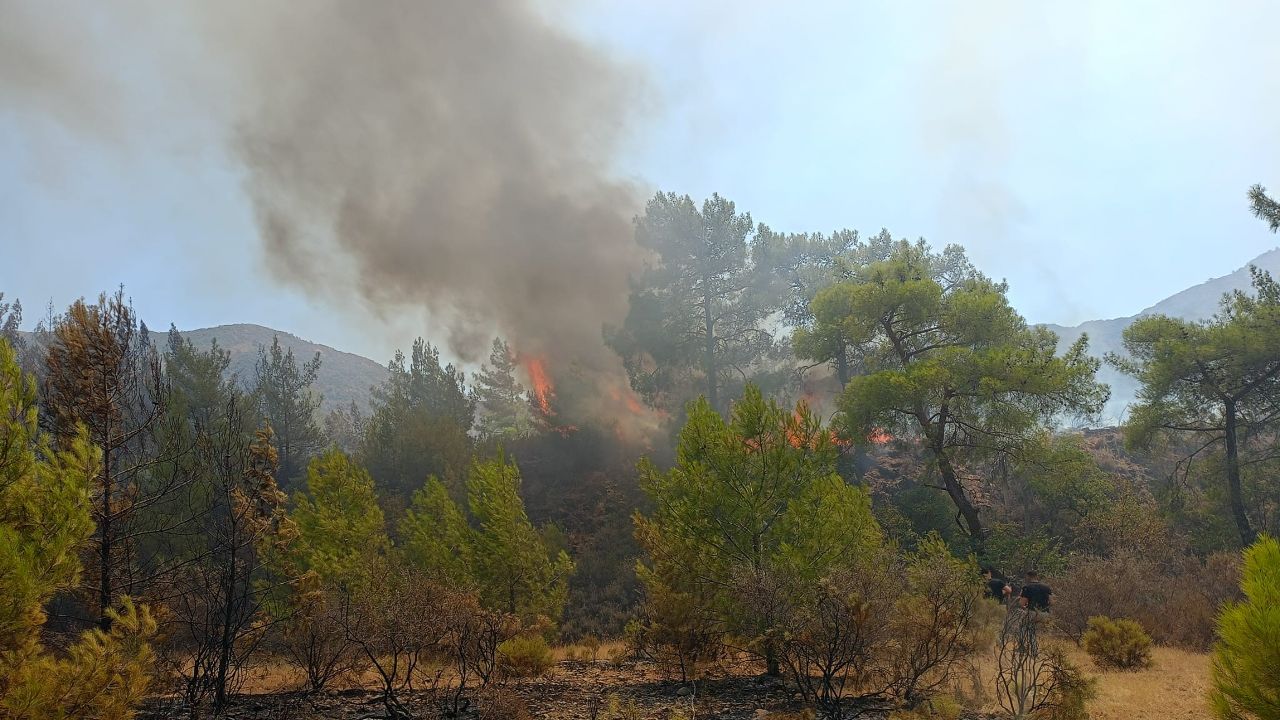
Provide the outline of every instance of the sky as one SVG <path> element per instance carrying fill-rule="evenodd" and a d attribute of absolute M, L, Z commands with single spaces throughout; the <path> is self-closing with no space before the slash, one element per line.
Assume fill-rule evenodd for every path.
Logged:
<path fill-rule="evenodd" d="M 612 171 L 645 191 L 670 190 L 700 198 L 717 191 L 777 230 L 822 232 L 846 227 L 964 245 L 980 270 L 1009 282 L 1011 302 L 1031 321 L 1065 324 L 1133 314 L 1176 291 L 1236 269 L 1279 242 L 1248 210 L 1245 192 L 1254 182 L 1280 187 L 1280 43 L 1280 4 L 1258 0 L 1203 2 L 797 2 L 660 0 L 646 3 L 598 2 L 546 5 L 546 18 L 632 71 L 638 83 L 622 122 L 624 140 L 611 159 Z M 427 315 L 368 312 L 359 299 L 318 293 L 278 279 L 267 262 L 242 168 L 221 137 L 238 120 L 225 104 L 201 102 L 220 78 L 172 16 L 154 15 L 121 26 L 88 1 L 59 3 L 63 34 L 50 37 L 42 61 L 18 72 L 12 45 L 30 40 L 0 33 L 0 291 L 24 301 L 27 328 L 53 307 L 123 284 L 145 322 L 159 328 L 254 322 L 383 361 L 417 336 L 442 332 Z M 110 102 L 57 109 L 46 89 L 72 70 L 63 49 L 93 37 L 95 79 L 77 92 L 110 97 Z M 0 0 L 0 11 L 33 11 L 35 0 Z M 173 76 L 166 67 L 175 61 L 197 71 Z"/>

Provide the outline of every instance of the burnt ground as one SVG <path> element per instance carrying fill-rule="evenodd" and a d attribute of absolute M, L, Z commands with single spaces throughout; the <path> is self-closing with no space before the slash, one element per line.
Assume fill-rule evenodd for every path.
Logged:
<path fill-rule="evenodd" d="M 709 678 L 691 686 L 658 678 L 644 664 L 573 661 L 560 661 L 549 677 L 508 683 L 507 687 L 525 701 L 532 716 L 541 720 L 588 720 L 607 717 L 600 710 L 614 700 L 615 704 L 634 707 L 639 713 L 625 715 L 625 720 L 668 720 L 676 710 L 691 718 L 722 718 L 726 720 L 755 720 L 759 718 L 800 718 L 804 706 L 788 687 L 776 678 L 729 674 Z M 241 720 L 354 720 L 385 716 L 378 693 L 358 688 L 310 697 L 294 692 L 237 695 L 226 717 Z M 402 698 L 420 719 L 436 719 L 439 704 L 430 693 L 403 693 Z M 139 717 L 148 720 L 187 716 L 183 709 L 163 700 L 155 700 Z M 871 719 L 883 718 L 886 713 L 869 709 L 857 717 Z M 467 712 L 463 717 L 474 718 L 475 712 Z"/>

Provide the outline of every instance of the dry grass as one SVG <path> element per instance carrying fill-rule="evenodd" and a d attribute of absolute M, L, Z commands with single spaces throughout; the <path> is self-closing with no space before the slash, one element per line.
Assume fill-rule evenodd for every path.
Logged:
<path fill-rule="evenodd" d="M 1210 655 L 1165 647 L 1153 647 L 1153 663 L 1150 668 L 1137 671 L 1108 670 L 1098 667 L 1083 650 L 1066 641 L 1052 641 L 1065 651 L 1070 660 L 1080 667 L 1087 677 L 1096 679 L 1097 697 L 1087 705 L 1091 720 L 1214 720 L 1206 699 L 1210 678 Z M 984 658 L 978 665 L 980 690 L 975 694 L 974 679 L 966 677 L 959 679 L 953 693 L 969 706 L 981 705 L 983 711 L 996 713 L 1000 710 L 993 697 L 994 679 L 994 658 Z"/>
<path fill-rule="evenodd" d="M 1097 697 L 1088 706 L 1092 720 L 1215 720 L 1205 699 L 1209 686 L 1210 656 L 1166 647 L 1153 647 L 1153 664 L 1151 668 L 1134 672 L 1103 670 L 1096 666 L 1084 651 L 1069 643 L 1062 644 L 1068 655 L 1089 676 L 1097 679 Z M 254 668 L 244 688 L 244 692 L 257 693 L 301 688 L 303 677 L 283 663 L 267 662 Z M 624 670 L 612 671 L 624 685 L 627 681 L 639 683 L 649 681 L 655 678 L 633 666 Z M 991 705 L 992 669 L 990 661 L 979 663 L 988 711 L 999 710 Z M 600 668 L 604 668 L 608 657 L 624 649 L 621 643 L 603 643 L 598 653 Z M 375 677 L 369 676 L 336 683 L 335 687 L 376 687 Z M 973 685 L 969 678 L 957 683 L 957 696 L 973 702 Z M 582 649 L 556 648 L 558 658 L 563 660 L 567 654 L 578 654 Z"/>
<path fill-rule="evenodd" d="M 1153 648 L 1153 664 L 1151 668 L 1135 672 L 1117 671 L 1103 671 L 1096 667 L 1083 652 L 1071 646 L 1070 656 L 1089 675 L 1098 679 L 1097 697 L 1088 707 L 1092 720 L 1212 720 L 1213 716 L 1206 700 L 1210 682 L 1210 655 L 1163 647 Z"/>

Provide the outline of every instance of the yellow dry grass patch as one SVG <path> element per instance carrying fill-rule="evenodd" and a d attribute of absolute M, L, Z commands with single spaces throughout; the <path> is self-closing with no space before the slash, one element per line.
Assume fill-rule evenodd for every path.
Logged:
<path fill-rule="evenodd" d="M 1097 695 L 1087 706 L 1091 720 L 1215 720 L 1206 700 L 1210 682 L 1211 655 L 1164 647 L 1153 647 L 1153 667 L 1135 672 L 1100 669 L 1084 651 L 1068 641 L 1051 640 L 1047 642 L 1064 650 L 1070 660 L 1078 666 L 1087 677 L 1096 680 Z M 959 672 L 952 693 L 967 706 L 992 713 L 1001 712 L 994 696 L 995 669 L 993 656 L 984 656 L 977 663 L 977 675 Z"/>
<path fill-rule="evenodd" d="M 1085 652 L 1069 642 L 1061 642 L 1061 646 L 1070 658 L 1090 677 L 1096 679 L 1097 697 L 1087 705 L 1092 720 L 1214 720 L 1206 699 L 1210 683 L 1210 655 L 1163 647 L 1153 647 L 1153 667 L 1137 672 L 1102 670 L 1093 663 Z M 299 689 L 306 678 L 282 661 L 263 662 L 250 670 L 243 691 L 253 693 Z M 982 686 L 979 705 L 985 705 L 985 711 L 999 711 L 992 696 L 994 669 L 992 659 L 984 658 L 978 665 L 979 677 L 959 677 L 956 684 L 955 695 L 970 704 L 974 702 L 974 680 Z M 377 681 L 372 673 L 335 683 L 335 689 L 350 687 L 377 688 Z M 625 649 L 620 642 L 605 642 L 597 654 L 601 663 Z M 555 648 L 558 659 L 582 653 L 582 648 Z M 652 679 L 642 673 L 635 678 L 635 683 Z"/>
<path fill-rule="evenodd" d="M 1097 698 L 1088 705 L 1092 720 L 1214 720 L 1206 698 L 1210 683 L 1210 655 L 1163 647 L 1153 648 L 1153 667 L 1136 672 L 1100 671 L 1083 652 L 1072 647 L 1068 653 L 1089 676 L 1097 678 Z"/>

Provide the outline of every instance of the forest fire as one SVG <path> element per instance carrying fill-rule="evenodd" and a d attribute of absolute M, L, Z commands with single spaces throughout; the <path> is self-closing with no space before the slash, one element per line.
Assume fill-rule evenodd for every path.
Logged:
<path fill-rule="evenodd" d="M 542 358 L 531 357 L 526 359 L 523 363 L 531 385 L 531 393 L 534 404 L 541 412 L 544 417 L 549 417 L 553 415 L 551 401 L 554 396 L 554 387 L 546 371 L 545 362 Z"/>

